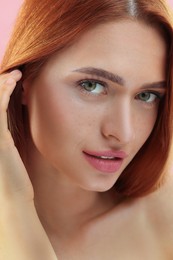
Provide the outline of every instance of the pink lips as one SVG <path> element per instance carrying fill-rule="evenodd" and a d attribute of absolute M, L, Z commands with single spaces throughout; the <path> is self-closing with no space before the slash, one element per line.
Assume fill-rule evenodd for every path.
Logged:
<path fill-rule="evenodd" d="M 83 152 L 86 159 L 94 168 L 104 173 L 114 173 L 119 170 L 123 162 L 123 161 L 127 156 L 127 154 L 125 152 L 121 151 L 107 151 L 97 152 L 85 151 Z"/>

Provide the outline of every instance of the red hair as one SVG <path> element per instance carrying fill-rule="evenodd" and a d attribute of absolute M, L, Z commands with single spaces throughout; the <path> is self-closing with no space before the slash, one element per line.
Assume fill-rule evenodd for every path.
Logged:
<path fill-rule="evenodd" d="M 26 0 L 23 4 L 17 19 L 15 27 L 1 66 L 1 73 L 16 68 L 20 69 L 23 73 L 23 78 L 17 85 L 11 97 L 8 112 L 8 121 L 10 130 L 14 139 L 15 145 L 24 159 L 26 119 L 24 115 L 25 110 L 21 103 L 22 81 L 29 77 L 33 78 L 37 76 L 40 71 L 50 57 L 51 56 L 74 43 L 85 31 L 99 24 L 123 19 L 140 20 L 159 30 L 162 34 L 167 45 L 167 65 L 166 72 L 167 90 L 166 95 L 159 108 L 157 120 L 151 135 L 132 161 L 126 168 L 117 181 L 114 186 L 116 191 L 126 196 L 141 196 L 151 191 L 158 186 L 162 177 L 168 161 L 172 141 L 173 121 L 173 92 L 172 88 L 173 68 L 173 38 L 172 27 L 173 23 L 170 9 L 166 4 L 164 0 L 152 0 L 148 1 L 144 0 L 77 0 Z"/>

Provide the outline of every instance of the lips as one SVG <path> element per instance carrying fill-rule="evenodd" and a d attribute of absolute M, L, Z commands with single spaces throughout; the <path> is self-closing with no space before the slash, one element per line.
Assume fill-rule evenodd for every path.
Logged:
<path fill-rule="evenodd" d="M 120 168 L 124 160 L 127 156 L 125 152 L 121 151 L 106 151 L 98 152 L 84 151 L 83 153 L 86 159 L 90 165 L 101 172 L 106 173 L 113 173 L 117 172 Z"/>

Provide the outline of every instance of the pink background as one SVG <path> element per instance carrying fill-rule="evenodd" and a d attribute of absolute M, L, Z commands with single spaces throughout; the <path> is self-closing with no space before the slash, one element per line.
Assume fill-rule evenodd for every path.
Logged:
<path fill-rule="evenodd" d="M 19 8 L 23 1 L 24 0 L 0 0 L 0 62 L 2 59 L 2 57 L 11 32 L 13 24 L 15 20 L 17 12 Z M 168 0 L 168 1 L 171 5 L 173 8 L 173 0 Z"/>
<path fill-rule="evenodd" d="M 0 0 L 0 61 L 1 61 L 3 54 L 11 32 L 13 24 L 15 20 L 16 16 L 21 4 L 22 4 L 23 0 Z"/>

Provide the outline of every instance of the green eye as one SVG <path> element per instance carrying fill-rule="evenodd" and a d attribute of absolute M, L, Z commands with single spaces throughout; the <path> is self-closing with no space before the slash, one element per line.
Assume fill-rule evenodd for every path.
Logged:
<path fill-rule="evenodd" d="M 105 85 L 104 87 L 101 83 L 94 81 L 84 81 L 80 84 L 83 89 L 88 92 L 95 94 L 101 94 L 105 92 Z"/>
<path fill-rule="evenodd" d="M 155 101 L 158 97 L 157 94 L 152 93 L 148 92 L 143 92 L 137 95 L 137 99 L 139 99 L 144 102 L 151 103 Z"/>
<path fill-rule="evenodd" d="M 85 90 L 90 91 L 94 91 L 96 89 L 97 85 L 97 84 L 98 83 L 89 81 L 87 82 L 83 82 L 82 85 L 83 86 Z"/>

